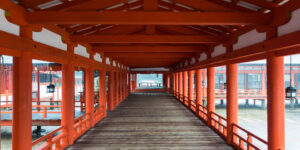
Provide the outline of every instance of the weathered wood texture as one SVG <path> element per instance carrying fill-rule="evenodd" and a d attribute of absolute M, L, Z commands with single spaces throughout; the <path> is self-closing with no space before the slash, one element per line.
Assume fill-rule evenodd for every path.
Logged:
<path fill-rule="evenodd" d="M 159 93 L 148 94 L 136 93 L 131 95 L 114 110 L 108 113 L 108 117 L 103 121 L 98 124 L 75 142 L 68 150 L 87 149 L 85 150 L 98 149 L 110 149 L 112 150 L 119 149 L 178 149 L 182 150 L 185 149 L 220 150 L 233 149 L 229 146 L 220 137 L 195 116 L 186 108 L 171 96 L 163 93 L 157 94 Z"/>

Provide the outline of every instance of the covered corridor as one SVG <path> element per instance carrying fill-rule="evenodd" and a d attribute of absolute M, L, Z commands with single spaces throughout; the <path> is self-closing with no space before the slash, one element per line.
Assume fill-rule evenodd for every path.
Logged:
<path fill-rule="evenodd" d="M 134 93 L 130 95 L 113 111 L 109 111 L 106 118 L 97 124 L 81 137 L 75 141 L 74 145 L 70 146 L 67 150 L 87 149 L 85 150 L 102 149 L 141 149 L 145 150 L 149 149 L 176 149 L 180 150 L 185 149 L 221 150 L 234 149 L 230 146 L 211 129 L 188 109 L 183 106 L 180 102 L 167 93 L 157 92 L 155 93 Z"/>
<path fill-rule="evenodd" d="M 19 150 L 52 150 L 88 148 L 124 147 L 140 149 L 180 148 L 185 149 L 232 149 L 251 150 L 256 149 L 285 150 L 290 141 L 286 140 L 285 102 L 289 101 L 298 103 L 300 83 L 300 65 L 292 65 L 291 58 L 289 68 L 285 67 L 284 57 L 300 53 L 300 0 L 0 0 L 0 104 L 1 116 L 8 115 L 8 119 L 1 121 L 1 125 L 11 129 L 9 141 L 11 145 L 8 149 Z M 265 138 L 247 130 L 239 122 L 239 104 L 241 96 L 245 99 L 258 99 L 266 109 L 265 127 Z M 161 75 L 161 82 L 137 82 L 137 74 Z M 35 124 L 39 128 L 48 125 L 55 128 L 40 137 L 33 137 Z M 216 102 L 226 100 L 225 116 L 217 113 Z M 240 70 L 238 65 L 242 63 L 264 60 L 266 64 L 257 66 L 245 65 Z M 239 73 L 244 74 L 242 79 L 244 84 L 240 90 Z M 55 116 L 55 120 L 50 121 L 50 116 Z M 9 57 L 10 61 L 5 61 L 3 57 Z M 223 66 L 221 71 L 215 68 Z M 136 148 L 132 143 L 138 144 Z"/>

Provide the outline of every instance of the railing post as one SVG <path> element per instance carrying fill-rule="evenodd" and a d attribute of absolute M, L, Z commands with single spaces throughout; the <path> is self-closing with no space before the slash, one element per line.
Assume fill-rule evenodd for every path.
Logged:
<path fill-rule="evenodd" d="M 20 57 L 13 57 L 13 113 L 12 120 L 13 124 L 12 131 L 12 150 L 31 150 L 32 135 L 31 131 L 32 125 L 32 54 L 29 49 L 29 52 L 22 52 Z M 20 29 L 20 36 L 25 38 L 32 39 L 32 31 L 29 27 L 25 27 L 21 26 Z"/>
<path fill-rule="evenodd" d="M 207 76 L 208 80 L 207 87 L 207 108 L 208 114 L 207 112 L 208 116 L 208 125 L 211 126 L 212 126 L 211 121 L 211 113 L 214 112 L 215 112 L 215 95 L 214 97 L 215 91 L 214 93 L 215 87 L 215 71 L 214 67 L 208 67 L 207 70 Z"/>
<path fill-rule="evenodd" d="M 227 100 L 227 106 L 226 110 L 227 114 L 227 139 L 226 139 L 228 144 L 233 144 L 234 141 L 233 136 L 233 132 L 235 132 L 233 128 L 233 124 L 238 124 L 238 98 L 237 93 L 238 87 L 238 68 L 237 64 L 232 64 L 228 63 L 226 66 L 226 70 L 227 86 L 227 96 L 226 94 Z"/>
<path fill-rule="evenodd" d="M 73 144 L 74 119 L 74 90 L 75 86 L 74 83 L 75 79 L 74 74 L 74 67 L 75 67 L 72 62 L 68 62 L 68 63 L 62 65 L 62 95 L 61 120 L 61 124 L 64 128 L 62 132 L 66 134 L 67 139 L 67 143 L 65 143 L 69 145 Z M 68 44 L 68 48 L 67 52 L 72 55 L 74 51 L 74 45 L 70 44 Z M 81 106 L 82 108 L 82 104 L 80 101 Z"/>

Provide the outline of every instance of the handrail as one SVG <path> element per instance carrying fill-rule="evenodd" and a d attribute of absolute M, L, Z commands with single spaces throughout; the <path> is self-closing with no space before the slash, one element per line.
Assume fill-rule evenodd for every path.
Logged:
<path fill-rule="evenodd" d="M 227 125 L 225 124 L 223 124 L 223 122 L 227 122 L 227 119 L 221 116 L 214 112 L 212 112 L 210 113 L 211 121 L 211 125 L 224 139 L 227 135 Z M 215 118 L 216 117 L 218 118 Z"/>
<path fill-rule="evenodd" d="M 189 109 L 191 109 L 198 116 L 202 119 L 208 122 L 209 117 L 210 119 L 211 126 L 221 137 L 226 138 L 227 136 L 228 129 L 227 124 L 227 119 L 214 112 L 208 112 L 206 107 L 197 103 L 195 100 L 191 100 L 186 96 L 184 96 L 178 92 L 174 92 L 176 97 L 182 104 L 186 105 L 186 101 L 188 101 L 190 105 Z M 234 143 L 233 141 L 233 146 L 237 149 L 246 150 L 244 149 L 250 150 L 254 149 L 259 150 L 258 146 L 253 143 L 253 138 L 265 145 L 266 145 L 267 148 L 268 142 L 250 132 L 243 128 L 235 124 L 233 124 L 232 130 L 233 136 L 232 136 Z M 242 137 L 237 131 L 239 130 L 247 134 L 247 138 Z M 257 94 L 257 89 L 256 92 L 252 92 Z M 299 91 L 298 90 L 300 96 L 300 89 Z"/>
<path fill-rule="evenodd" d="M 257 149 L 255 150 L 259 150 L 262 148 L 259 148 L 255 145 L 253 143 L 253 138 L 260 142 L 260 143 L 265 144 L 266 148 L 268 144 L 268 142 L 261 138 L 257 136 L 243 128 L 236 124 L 233 124 L 232 133 L 233 131 L 233 144 L 237 149 L 248 150 Z M 247 134 L 247 139 L 246 139 L 239 134 L 238 130 L 242 131 Z M 246 144 L 246 148 L 245 146 Z"/>
<path fill-rule="evenodd" d="M 43 118 L 47 118 L 47 113 L 56 113 L 58 114 L 62 112 L 60 111 L 47 111 L 47 108 L 61 108 L 61 105 L 35 105 L 31 106 L 34 108 L 34 107 L 38 108 L 42 108 L 43 111 L 32 111 L 32 113 L 43 114 Z M 8 104 L 10 105 L 4 105 L 0 107 L 4 108 L 12 108 L 12 104 Z M 12 113 L 12 111 L 1 111 L 1 113 L 6 114 Z"/>
<path fill-rule="evenodd" d="M 33 149 L 37 150 L 52 149 L 53 145 L 55 145 L 55 148 L 58 149 L 62 149 L 66 147 L 67 146 L 66 139 L 66 134 L 63 132 L 61 131 L 65 128 L 63 127 L 61 127 L 57 129 L 38 139 L 32 142 L 32 147 L 46 140 L 47 141 L 36 148 Z M 54 135 L 59 132 L 61 132 L 60 131 L 62 132 L 55 136 Z"/>

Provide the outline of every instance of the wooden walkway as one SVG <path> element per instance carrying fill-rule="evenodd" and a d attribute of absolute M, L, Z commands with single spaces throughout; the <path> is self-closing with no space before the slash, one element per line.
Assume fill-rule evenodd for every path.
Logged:
<path fill-rule="evenodd" d="M 68 150 L 75 150 L 80 149 L 91 150 L 110 149 L 108 150 L 127 149 L 177 149 L 184 150 L 182 149 L 221 150 L 232 149 L 232 147 L 228 146 L 225 141 L 216 134 L 179 102 L 169 95 L 162 93 L 154 93 L 150 94 L 136 93 L 132 94 L 113 111 L 108 113 L 108 117 L 93 128 L 92 128 L 84 135 L 75 142 Z"/>

